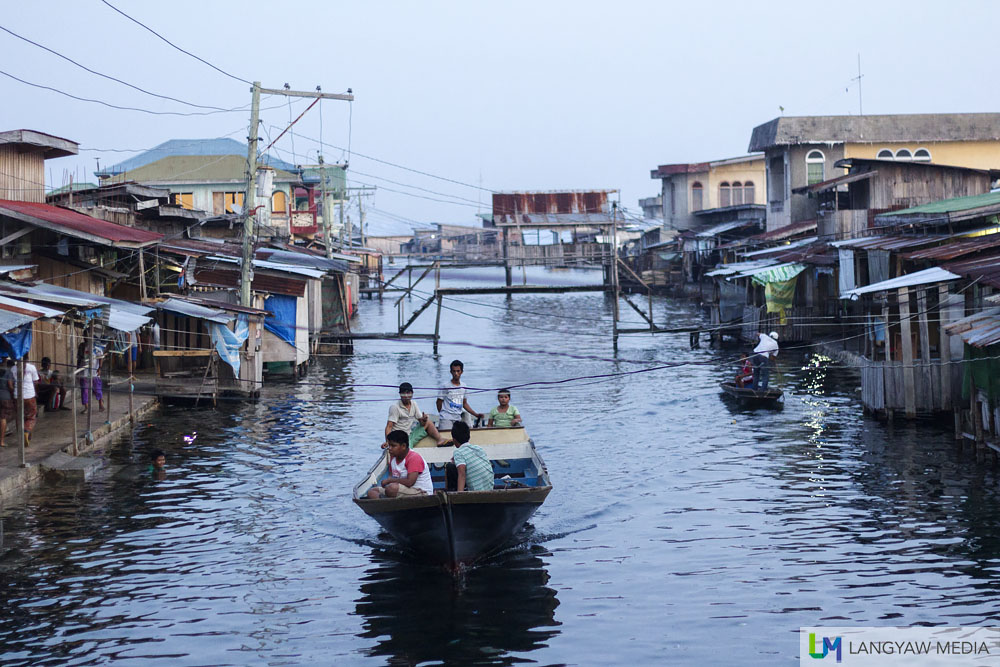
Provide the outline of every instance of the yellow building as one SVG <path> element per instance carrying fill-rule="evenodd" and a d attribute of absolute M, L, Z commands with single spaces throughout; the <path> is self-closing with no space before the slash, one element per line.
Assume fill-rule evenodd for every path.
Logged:
<path fill-rule="evenodd" d="M 742 207 L 765 204 L 765 163 L 763 154 L 757 154 L 706 162 L 662 165 L 651 171 L 651 178 L 661 180 L 664 226 L 669 229 L 685 230 L 704 226 L 704 212 Z"/>
<path fill-rule="evenodd" d="M 1000 113 L 967 113 L 963 114 L 923 114 L 852 116 L 779 117 L 753 129 L 749 151 L 764 151 L 766 176 L 767 229 L 773 230 L 795 223 L 816 218 L 816 201 L 792 190 L 817 183 L 843 175 L 844 171 L 833 166 L 843 158 L 857 158 L 921 162 L 982 169 L 1000 168 Z"/>

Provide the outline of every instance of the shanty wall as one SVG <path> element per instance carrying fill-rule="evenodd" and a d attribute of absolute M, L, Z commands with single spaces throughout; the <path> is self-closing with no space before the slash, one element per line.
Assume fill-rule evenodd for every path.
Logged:
<path fill-rule="evenodd" d="M 10 145 L 1 145 L 0 150 L 0 199 L 6 200 L 45 203 L 44 160 L 40 152 L 20 149 Z"/>
<path fill-rule="evenodd" d="M 906 208 L 944 199 L 982 194 L 990 191 L 990 182 L 988 174 L 946 169 L 932 169 L 904 163 L 897 165 L 879 165 L 879 177 L 869 179 L 869 209 L 891 209 Z"/>

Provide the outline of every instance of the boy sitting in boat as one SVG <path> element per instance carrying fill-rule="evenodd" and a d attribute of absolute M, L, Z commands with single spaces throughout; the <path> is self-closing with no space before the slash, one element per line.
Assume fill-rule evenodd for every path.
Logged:
<path fill-rule="evenodd" d="M 735 380 L 736 387 L 745 388 L 747 384 L 752 384 L 753 378 L 753 371 L 751 361 L 747 354 L 741 354 L 741 369 L 737 374 Z"/>
<path fill-rule="evenodd" d="M 510 404 L 510 390 L 505 388 L 498 391 L 498 401 L 499 405 L 491 409 L 489 416 L 488 426 L 493 427 L 502 427 L 507 428 L 521 425 L 521 416 L 517 408 Z"/>
<path fill-rule="evenodd" d="M 394 430 L 401 430 L 409 434 L 409 446 L 415 446 L 425 435 L 429 435 L 437 441 L 439 445 L 445 443 L 446 439 L 442 436 L 429 418 L 427 414 L 421 411 L 416 402 L 412 401 L 413 391 L 412 385 L 406 381 L 399 385 L 399 392 L 400 400 L 392 404 L 389 409 L 385 433 L 386 438 Z M 383 442 L 383 448 L 387 448 L 387 443 Z"/>
<path fill-rule="evenodd" d="M 371 499 L 433 494 L 433 485 L 428 465 L 420 454 L 409 448 L 409 434 L 400 430 L 393 430 L 387 436 L 390 470 L 390 476 L 383 480 L 367 492 L 367 497 Z"/>
<path fill-rule="evenodd" d="M 446 465 L 446 484 L 449 491 L 485 491 L 494 489 L 494 475 L 492 465 L 485 451 L 478 445 L 468 444 L 470 437 L 470 430 L 466 422 L 456 422 L 451 429 L 455 445 L 453 460 Z"/>

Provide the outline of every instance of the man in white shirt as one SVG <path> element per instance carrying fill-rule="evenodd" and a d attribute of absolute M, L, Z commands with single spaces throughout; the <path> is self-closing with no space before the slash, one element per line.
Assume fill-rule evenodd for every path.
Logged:
<path fill-rule="evenodd" d="M 25 447 L 29 444 L 32 432 L 37 420 L 37 408 L 35 383 L 41 379 L 35 365 L 29 362 L 23 362 L 24 374 L 22 379 L 20 376 L 20 363 L 14 366 L 15 389 L 20 378 L 20 391 L 24 407 L 24 419 Z"/>
<path fill-rule="evenodd" d="M 442 445 L 446 440 L 442 436 L 426 414 L 420 410 L 415 401 L 412 400 L 413 388 L 409 382 L 402 382 L 399 387 L 400 400 L 390 405 L 385 432 L 386 437 L 394 430 L 402 430 L 410 436 L 410 446 L 415 446 L 425 435 L 429 435 Z M 383 442 L 383 448 L 387 448 L 387 443 Z"/>
<path fill-rule="evenodd" d="M 467 390 L 460 380 L 464 370 L 464 363 L 456 359 L 450 365 L 451 382 L 440 390 L 436 403 L 439 413 L 438 430 L 449 430 L 454 422 L 462 420 L 463 410 L 481 419 L 484 415 L 475 411 L 468 403 L 466 396 Z"/>

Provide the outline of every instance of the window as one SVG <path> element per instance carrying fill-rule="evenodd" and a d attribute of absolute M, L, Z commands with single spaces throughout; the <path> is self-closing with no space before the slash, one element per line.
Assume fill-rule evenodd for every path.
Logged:
<path fill-rule="evenodd" d="M 719 207 L 726 207 L 730 206 L 731 198 L 731 187 L 729 182 L 721 182 L 719 188 Z"/>
<path fill-rule="evenodd" d="M 822 182 L 825 177 L 825 158 L 822 152 L 818 150 L 813 150 L 808 153 L 806 157 L 807 173 L 807 184 L 810 185 Z"/>
<path fill-rule="evenodd" d="M 744 203 L 743 198 L 742 183 L 737 181 L 732 184 L 732 194 L 731 201 L 732 205 L 740 205 Z"/>
<path fill-rule="evenodd" d="M 755 203 L 755 191 L 753 182 L 749 181 L 744 182 L 743 189 L 743 204 L 751 204 Z"/>
<path fill-rule="evenodd" d="M 217 191 L 212 193 L 213 197 L 213 213 L 216 215 L 221 215 L 224 213 L 234 213 L 233 205 L 243 207 L 244 197 L 244 192 L 219 192 Z"/>
<path fill-rule="evenodd" d="M 193 210 L 193 192 L 188 192 L 184 193 L 176 192 L 172 194 L 172 203 L 185 209 Z"/>
<path fill-rule="evenodd" d="M 878 152 L 876 159 L 884 159 L 891 160 L 895 158 L 892 151 L 887 149 L 883 149 Z"/>
<path fill-rule="evenodd" d="M 285 214 L 287 206 L 287 197 L 285 191 L 278 190 L 273 193 L 272 198 L 272 212 L 278 214 Z"/>
<path fill-rule="evenodd" d="M 896 151 L 895 159 L 899 161 L 908 161 L 912 160 L 912 156 L 911 152 L 907 149 L 903 148 Z"/>
<path fill-rule="evenodd" d="M 690 211 L 699 211 L 703 209 L 703 186 L 699 181 L 692 184 L 691 192 L 692 198 Z"/>
<path fill-rule="evenodd" d="M 923 148 L 919 148 L 914 152 L 913 157 L 913 161 L 922 161 L 927 162 L 931 161 L 931 155 L 927 149 Z"/>

